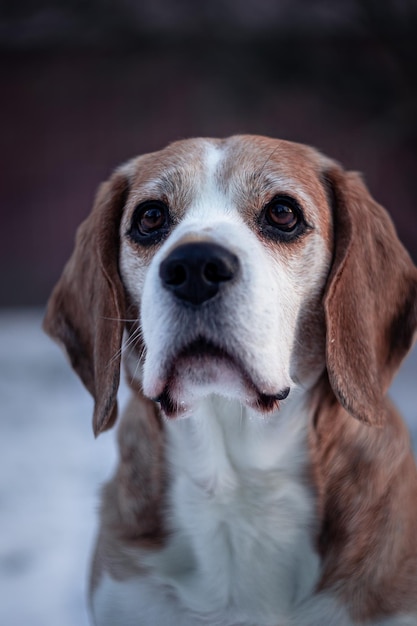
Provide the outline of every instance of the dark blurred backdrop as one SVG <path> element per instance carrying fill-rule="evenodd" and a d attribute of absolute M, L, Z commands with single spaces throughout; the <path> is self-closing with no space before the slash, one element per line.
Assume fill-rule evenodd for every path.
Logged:
<path fill-rule="evenodd" d="M 1 156 L 0 179 L 0 305 L 42 305 L 71 250 L 76 226 L 89 212 L 97 185 L 120 163 L 134 155 L 162 147 L 169 141 L 194 135 L 221 136 L 243 132 L 258 133 L 310 143 L 352 168 L 362 171 L 374 196 L 389 209 L 403 241 L 417 261 L 417 1 L 411 0 L 193 0 L 11 0 L 0 5 L 0 120 Z"/>

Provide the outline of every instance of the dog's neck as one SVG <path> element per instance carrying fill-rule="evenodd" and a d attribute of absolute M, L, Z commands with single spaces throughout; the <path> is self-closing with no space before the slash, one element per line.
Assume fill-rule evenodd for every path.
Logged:
<path fill-rule="evenodd" d="M 240 402 L 211 395 L 201 399 L 190 416 L 168 423 L 168 429 L 172 459 L 176 472 L 186 476 L 196 484 L 213 495 L 233 489 L 246 473 L 278 472 L 295 477 L 304 471 L 306 456 L 308 422 L 310 418 L 307 409 L 306 394 L 298 393 L 281 404 L 281 409 L 269 415 L 263 416 L 244 406 Z"/>

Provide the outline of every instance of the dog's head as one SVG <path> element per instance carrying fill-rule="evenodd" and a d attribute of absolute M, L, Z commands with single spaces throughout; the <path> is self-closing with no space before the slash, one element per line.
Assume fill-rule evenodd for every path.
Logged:
<path fill-rule="evenodd" d="M 46 331 L 64 344 L 73 366 L 95 399 L 94 428 L 97 433 L 111 426 L 116 416 L 122 337 L 127 330 L 126 349 L 128 369 L 145 395 L 159 402 L 168 417 L 186 412 L 202 397 L 210 393 L 237 398 L 254 411 L 267 412 L 277 408 L 286 397 L 313 386 L 326 367 L 335 396 L 352 415 L 366 423 L 377 423 L 383 414 L 382 399 L 393 374 L 412 343 L 417 323 L 417 271 L 399 241 L 388 215 L 371 197 L 358 175 L 344 172 L 338 165 L 307 146 L 259 137 L 241 136 L 223 140 L 200 139 L 178 142 L 159 152 L 139 157 L 119 169 L 100 189 L 92 213 L 79 229 L 75 250 L 50 299 L 45 320 Z"/>

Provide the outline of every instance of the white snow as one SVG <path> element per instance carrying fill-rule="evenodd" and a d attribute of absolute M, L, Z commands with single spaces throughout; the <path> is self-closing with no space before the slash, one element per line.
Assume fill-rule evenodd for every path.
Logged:
<path fill-rule="evenodd" d="M 60 350 L 41 330 L 42 311 L 37 310 L 0 310 L 0 564 L 0 624 L 18 626 L 88 626 L 86 595 L 88 565 L 96 528 L 96 514 L 99 487 L 112 473 L 116 460 L 114 431 L 102 435 L 95 441 L 91 426 L 92 400 L 69 366 Z M 392 396 L 408 422 L 417 450 L 417 349 L 413 350 L 392 387 Z M 126 387 L 121 385 L 122 406 L 127 396 Z"/>

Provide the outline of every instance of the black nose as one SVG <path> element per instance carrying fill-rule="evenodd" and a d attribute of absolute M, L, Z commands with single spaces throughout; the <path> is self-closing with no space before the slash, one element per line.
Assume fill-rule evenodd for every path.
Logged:
<path fill-rule="evenodd" d="M 178 298 L 194 305 L 200 305 L 213 297 L 218 293 L 221 286 L 235 277 L 239 268 L 239 262 L 237 257 L 227 249 L 217 244 L 209 242 L 193 242 L 181 245 L 174 249 L 160 265 L 159 274 L 165 288 L 169 290 Z"/>

